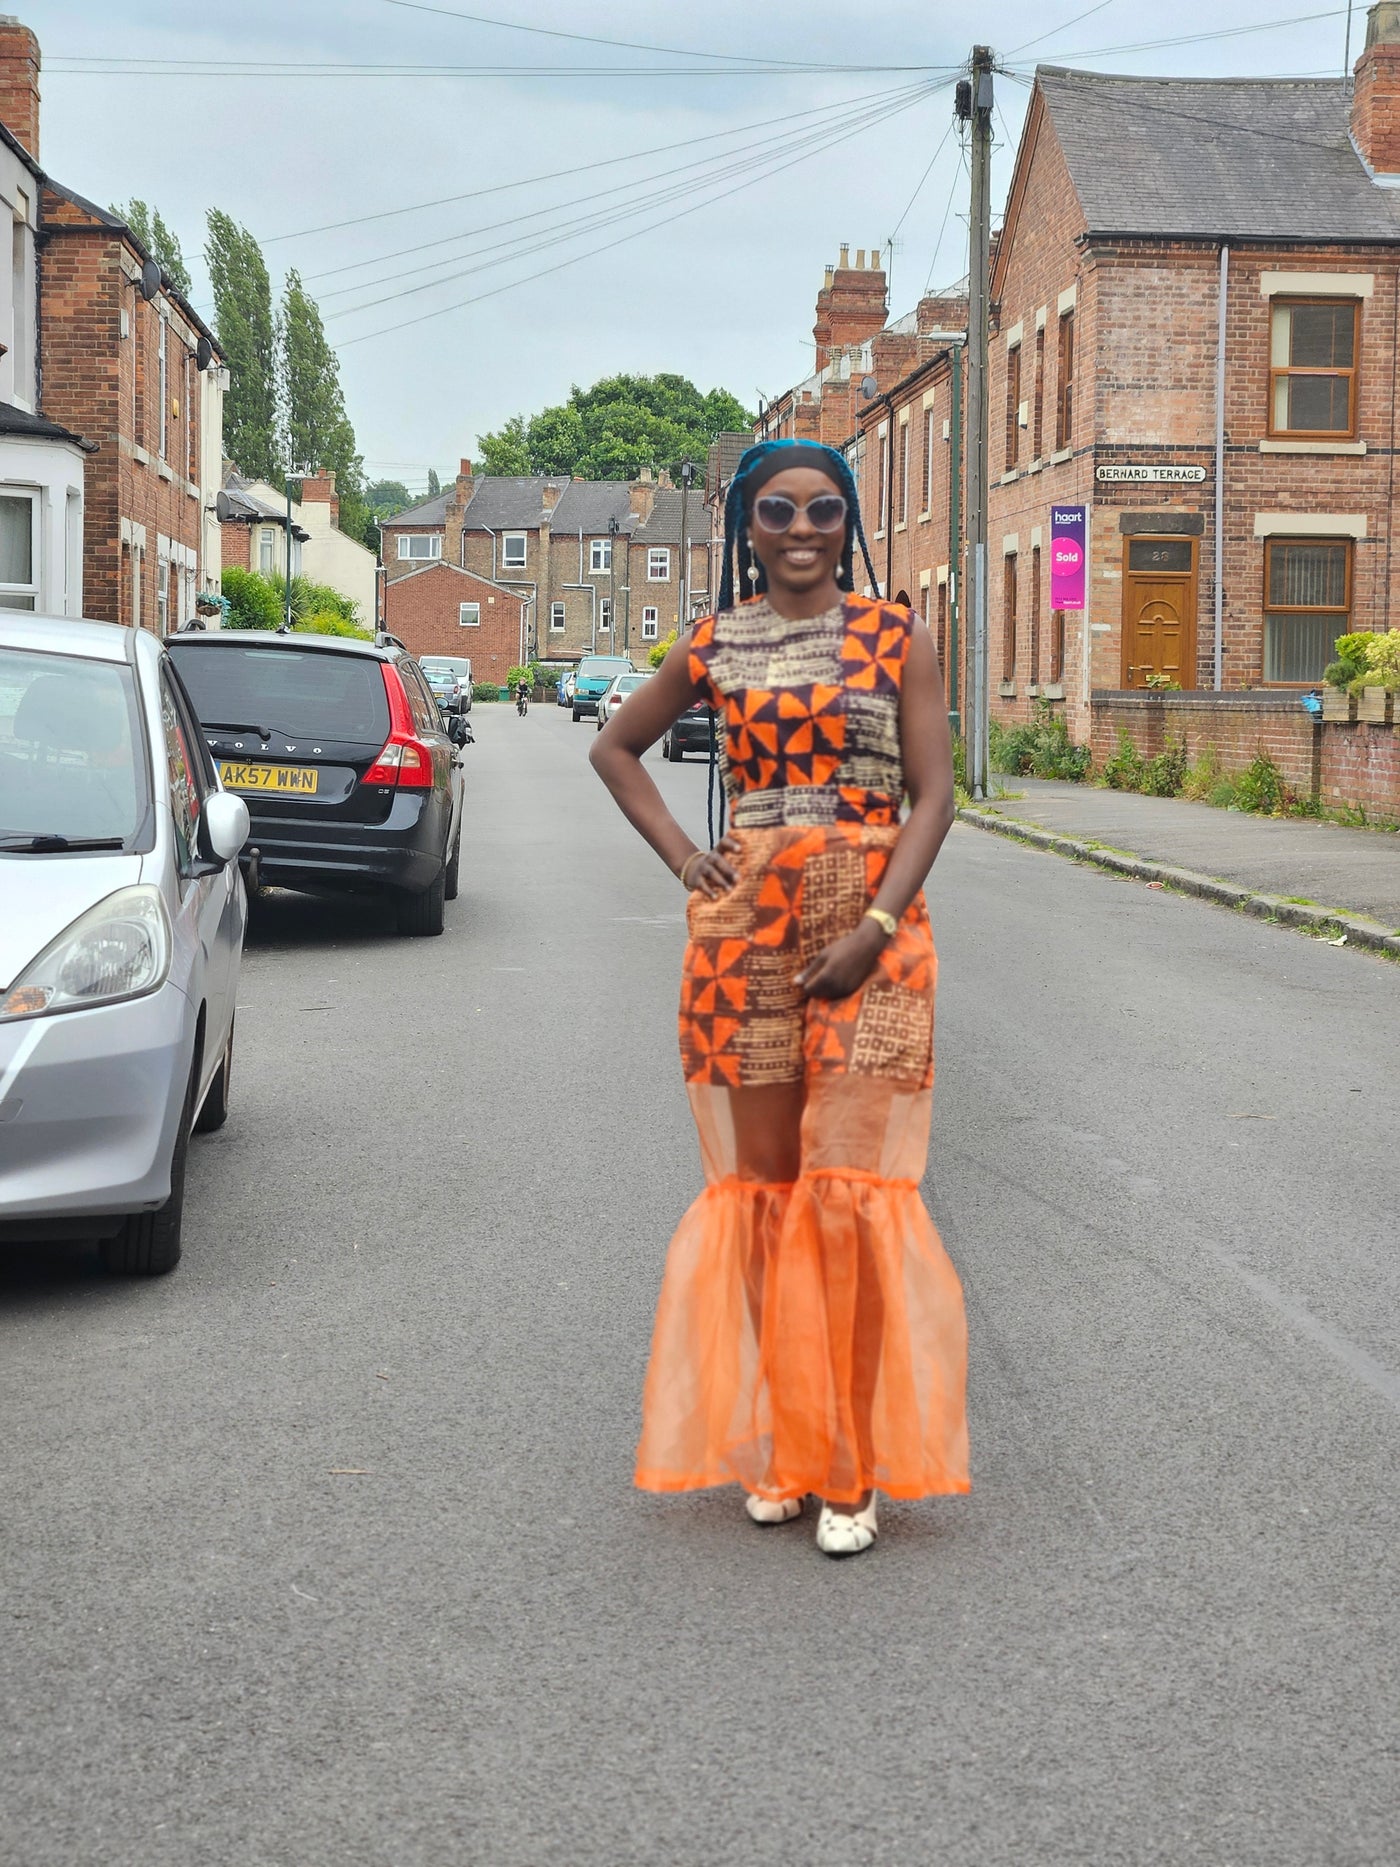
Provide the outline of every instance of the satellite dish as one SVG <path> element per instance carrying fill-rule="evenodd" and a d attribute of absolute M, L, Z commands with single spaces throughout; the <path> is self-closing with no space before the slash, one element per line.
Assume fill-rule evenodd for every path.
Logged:
<path fill-rule="evenodd" d="M 221 489 L 216 494 L 214 507 L 217 519 L 221 523 L 226 522 L 233 516 L 233 503 L 228 493 Z"/>
<path fill-rule="evenodd" d="M 211 340 L 206 336 L 201 335 L 198 340 L 195 354 L 197 370 L 202 371 L 207 369 L 213 357 L 213 346 Z"/>
<path fill-rule="evenodd" d="M 875 376 L 867 374 L 860 383 L 860 394 L 863 400 L 868 401 L 872 400 L 878 393 L 878 383 Z"/>
<path fill-rule="evenodd" d="M 160 266 L 154 259 L 148 259 L 144 264 L 141 271 L 139 286 L 142 296 L 148 301 L 154 299 L 161 287 L 162 273 Z"/>

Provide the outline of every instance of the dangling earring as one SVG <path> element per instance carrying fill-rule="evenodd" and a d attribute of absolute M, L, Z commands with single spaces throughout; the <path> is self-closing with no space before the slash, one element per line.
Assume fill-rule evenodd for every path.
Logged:
<path fill-rule="evenodd" d="M 749 566 L 746 574 L 750 584 L 756 586 L 760 578 L 760 570 L 755 558 L 751 538 L 746 533 L 745 542 L 749 558 Z"/>

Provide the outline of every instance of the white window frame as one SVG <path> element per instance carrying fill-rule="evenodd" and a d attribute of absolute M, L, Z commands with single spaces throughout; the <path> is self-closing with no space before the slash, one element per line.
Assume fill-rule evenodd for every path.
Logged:
<path fill-rule="evenodd" d="M 900 421 L 900 442 L 899 509 L 896 522 L 898 529 L 907 528 L 908 512 L 910 446 L 910 422 L 907 415 Z"/>
<path fill-rule="evenodd" d="M 481 606 L 479 602 L 469 601 L 459 602 L 459 627 L 480 627 L 481 621 Z"/>
<path fill-rule="evenodd" d="M 168 556 L 159 555 L 157 564 L 156 603 L 157 633 L 163 637 L 169 632 L 169 620 L 170 576 L 171 564 Z"/>
<path fill-rule="evenodd" d="M 643 608 L 642 617 L 641 634 L 644 641 L 656 641 L 659 637 L 659 609 L 654 606 L 647 606 Z"/>
<path fill-rule="evenodd" d="M 430 562 L 441 558 L 442 546 L 442 535 L 438 533 L 411 533 L 399 535 L 398 546 L 398 556 L 400 560 L 408 560 L 420 562 Z M 424 551 L 412 550 L 412 545 L 426 542 L 428 548 Z"/>
<path fill-rule="evenodd" d="M 605 538 L 595 538 L 590 541 L 590 573 L 610 573 L 612 566 L 612 540 L 610 536 Z"/>
<path fill-rule="evenodd" d="M 39 516 L 40 510 L 40 496 L 38 491 L 22 487 L 4 486 L 0 491 L 0 496 L 18 501 L 26 501 L 30 508 L 30 540 L 31 574 L 29 583 L 0 583 L 0 598 L 27 597 L 32 599 L 24 613 L 36 612 L 40 606 L 41 541 Z M 0 604 L 0 612 L 17 607 L 7 600 Z"/>
<path fill-rule="evenodd" d="M 258 569 L 261 574 L 268 574 L 275 569 L 275 537 L 274 528 L 264 525 L 260 528 L 259 543 L 259 556 Z"/>
<path fill-rule="evenodd" d="M 550 606 L 550 632 L 562 632 L 566 626 L 566 604 L 562 601 L 553 601 Z"/>
<path fill-rule="evenodd" d="M 528 559 L 527 533 L 518 531 L 501 533 L 501 565 L 504 570 L 526 569 Z M 514 549 L 518 545 L 518 556 Z"/>
<path fill-rule="evenodd" d="M 924 482 L 922 517 L 931 516 L 935 476 L 934 467 L 934 450 L 936 435 L 936 406 L 932 403 L 925 409 L 924 436 L 925 445 Z"/>
<path fill-rule="evenodd" d="M 887 424 L 882 424 L 878 434 L 876 525 L 875 537 L 883 538 L 890 521 L 890 498 L 891 442 Z"/>
<path fill-rule="evenodd" d="M 647 557 L 647 580 L 651 582 L 669 582 L 671 578 L 671 554 L 669 546 L 649 546 Z M 659 561 L 661 568 L 657 568 Z"/>
<path fill-rule="evenodd" d="M 598 633 L 611 633 L 613 622 L 613 606 L 612 599 L 608 597 L 598 598 Z"/>

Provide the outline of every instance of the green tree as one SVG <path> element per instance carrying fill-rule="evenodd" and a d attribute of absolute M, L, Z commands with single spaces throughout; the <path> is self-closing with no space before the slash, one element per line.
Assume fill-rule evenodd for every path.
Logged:
<path fill-rule="evenodd" d="M 126 204 L 113 204 L 110 211 L 125 223 L 154 258 L 177 289 L 188 298 L 191 290 L 191 282 L 178 238 L 163 220 L 159 212 L 140 199 L 134 198 Z"/>
<path fill-rule="evenodd" d="M 503 477 L 531 474 L 532 468 L 524 418 L 520 416 L 513 416 L 495 433 L 478 436 L 478 445 L 485 474 Z"/>
<path fill-rule="evenodd" d="M 304 288 L 298 271 L 288 271 L 279 322 L 282 403 L 288 461 L 292 464 L 335 472 L 340 506 L 340 529 L 361 539 L 373 517 L 364 499 L 363 462 L 358 453 L 339 378 L 338 359 L 325 334 L 319 308 Z"/>
<path fill-rule="evenodd" d="M 375 518 L 380 520 L 394 516 L 414 503 L 404 483 L 386 479 L 381 479 L 373 482 L 364 489 L 364 501 Z"/>
<path fill-rule="evenodd" d="M 439 495 L 441 491 L 441 483 L 435 468 L 429 467 L 427 478 L 427 496 L 431 498 Z"/>
<path fill-rule="evenodd" d="M 261 251 L 253 236 L 219 209 L 208 211 L 205 255 L 213 292 L 216 333 L 229 370 L 230 384 L 224 403 L 224 449 L 245 474 L 279 483 L 282 469 L 277 441 L 277 349 L 269 276 Z"/>
<path fill-rule="evenodd" d="M 743 431 L 752 427 L 752 417 L 732 394 L 719 388 L 703 394 L 690 380 L 672 373 L 648 377 L 625 374 L 599 380 L 586 391 L 574 385 L 567 403 L 546 408 L 529 420 L 514 416 L 499 431 L 478 437 L 485 467 L 492 474 L 576 474 L 589 479 L 630 479 L 645 469 L 677 471 L 687 457 L 700 466 L 713 439 L 722 431 Z"/>

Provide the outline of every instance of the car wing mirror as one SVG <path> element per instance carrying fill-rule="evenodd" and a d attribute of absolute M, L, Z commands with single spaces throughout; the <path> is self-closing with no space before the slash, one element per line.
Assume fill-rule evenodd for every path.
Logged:
<path fill-rule="evenodd" d="M 199 837 L 201 852 L 207 861 L 222 867 L 237 857 L 247 841 L 251 826 L 247 804 L 242 797 L 234 793 L 221 790 L 210 794 L 204 801 L 200 822 Z"/>
<path fill-rule="evenodd" d="M 449 718 L 447 725 L 448 736 L 455 745 L 461 746 L 474 742 L 474 736 L 470 725 L 462 715 L 454 715 Z"/>

